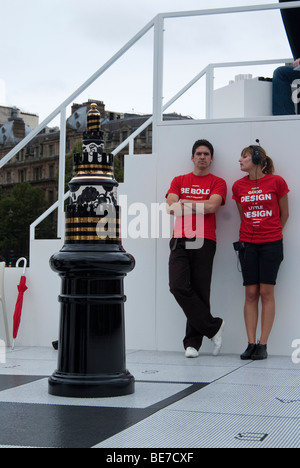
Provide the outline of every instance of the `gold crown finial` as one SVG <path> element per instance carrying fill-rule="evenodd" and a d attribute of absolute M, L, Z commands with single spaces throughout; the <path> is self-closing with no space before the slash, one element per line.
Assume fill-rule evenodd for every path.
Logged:
<path fill-rule="evenodd" d="M 101 118 L 99 110 L 97 108 L 97 104 L 95 103 L 91 103 L 90 105 L 91 109 L 88 111 L 87 116 L 87 130 L 91 132 L 95 132 L 100 131 L 100 118 Z"/>

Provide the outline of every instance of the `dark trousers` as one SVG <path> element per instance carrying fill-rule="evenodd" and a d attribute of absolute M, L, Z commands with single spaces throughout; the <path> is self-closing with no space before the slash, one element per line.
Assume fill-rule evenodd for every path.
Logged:
<path fill-rule="evenodd" d="M 171 292 L 180 306 L 183 310 L 187 318 L 186 335 L 183 342 L 185 349 L 190 346 L 198 350 L 201 347 L 204 335 L 210 339 L 216 335 L 222 324 L 222 319 L 212 317 L 210 309 L 210 293 L 213 264 L 216 248 L 216 242 L 205 238 L 202 248 L 196 249 L 190 249 L 186 248 L 186 243 L 194 241 L 184 239 L 172 239 L 170 243 L 171 252 L 169 262 L 169 283 Z"/>
<path fill-rule="evenodd" d="M 278 68 L 274 71 L 273 78 L 273 115 L 296 115 L 295 104 L 296 101 L 299 105 L 299 92 L 295 90 L 295 94 L 293 97 L 291 85 L 295 80 L 300 80 L 300 71 L 295 69 L 291 66 L 283 66 Z M 293 102 L 294 98 L 295 102 Z"/>

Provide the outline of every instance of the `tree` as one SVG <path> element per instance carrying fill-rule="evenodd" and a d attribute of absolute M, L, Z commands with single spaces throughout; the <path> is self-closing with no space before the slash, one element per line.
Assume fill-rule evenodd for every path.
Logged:
<path fill-rule="evenodd" d="M 0 228 L 0 254 L 5 258 L 7 262 L 15 262 L 16 259 L 22 256 L 28 257 L 29 251 L 29 229 L 31 224 L 46 210 L 47 206 L 43 190 L 38 188 L 32 187 L 28 182 L 18 184 L 14 186 L 10 195 L 2 193 L 0 193 L 0 217 L 1 221 Z M 44 225 L 43 230 L 48 230 L 50 226 Z"/>

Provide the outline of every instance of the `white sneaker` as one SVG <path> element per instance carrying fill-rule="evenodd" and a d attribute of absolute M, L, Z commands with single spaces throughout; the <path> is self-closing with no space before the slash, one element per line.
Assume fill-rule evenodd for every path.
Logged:
<path fill-rule="evenodd" d="M 187 347 L 185 351 L 185 357 L 188 358 L 195 358 L 199 356 L 199 353 L 195 348 L 191 347 Z"/>
<path fill-rule="evenodd" d="M 214 346 L 213 352 L 213 356 L 218 356 L 220 352 L 222 344 L 222 335 L 224 330 L 225 324 L 224 320 L 223 319 L 222 324 L 218 332 L 217 333 L 211 340 L 213 342 Z"/>

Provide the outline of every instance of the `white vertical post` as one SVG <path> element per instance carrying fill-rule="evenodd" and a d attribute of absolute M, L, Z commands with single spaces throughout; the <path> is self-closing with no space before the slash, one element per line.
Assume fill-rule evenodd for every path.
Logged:
<path fill-rule="evenodd" d="M 65 170 L 66 148 L 66 107 L 62 107 L 60 115 L 60 134 L 59 157 L 59 171 L 58 194 L 58 211 L 57 234 L 58 239 L 63 237 L 64 213 L 64 205 L 65 183 Z"/>
<path fill-rule="evenodd" d="M 157 15 L 154 21 L 154 54 L 153 77 L 153 117 L 152 140 L 152 152 L 156 154 L 157 148 L 157 126 L 162 120 L 162 111 L 163 89 L 163 47 L 164 19 L 162 15 Z"/>
<path fill-rule="evenodd" d="M 214 82 L 213 84 L 214 76 L 214 68 L 211 64 L 207 67 L 206 78 L 206 118 L 210 120 L 213 116 L 213 100 Z"/>
<path fill-rule="evenodd" d="M 134 155 L 134 138 L 131 138 L 129 141 L 129 155 Z"/>

